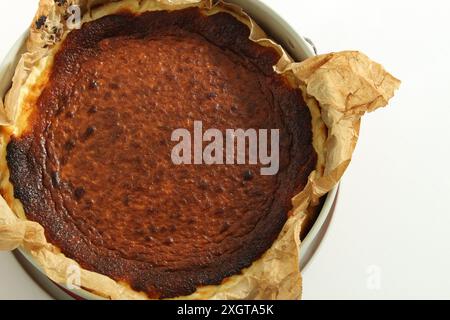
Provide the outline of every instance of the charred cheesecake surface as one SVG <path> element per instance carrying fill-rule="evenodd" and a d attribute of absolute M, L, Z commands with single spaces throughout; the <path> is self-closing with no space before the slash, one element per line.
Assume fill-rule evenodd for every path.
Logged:
<path fill-rule="evenodd" d="M 217 284 L 252 264 L 272 245 L 286 221 L 291 207 L 291 198 L 304 188 L 309 175 L 316 165 L 316 154 L 312 145 L 311 117 L 299 91 L 272 70 L 280 57 L 274 49 L 263 47 L 249 40 L 249 28 L 227 13 L 205 16 L 197 8 L 170 12 L 151 12 L 135 15 L 124 13 L 103 17 L 69 33 L 55 57 L 50 76 L 30 118 L 27 130 L 20 136 L 11 138 L 7 151 L 7 159 L 16 198 L 23 204 L 27 217 L 43 225 L 49 240 L 85 268 L 127 283 L 135 290 L 146 292 L 150 298 L 168 298 L 191 294 L 200 286 Z M 225 131 L 229 128 L 280 129 L 280 170 L 276 176 L 261 176 L 259 165 L 174 165 L 171 159 L 171 134 L 177 128 L 192 128 L 194 121 L 202 121 L 204 126 Z"/>

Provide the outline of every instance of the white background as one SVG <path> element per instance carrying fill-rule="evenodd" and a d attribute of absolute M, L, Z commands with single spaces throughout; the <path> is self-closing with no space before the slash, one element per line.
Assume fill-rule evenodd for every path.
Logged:
<path fill-rule="evenodd" d="M 363 51 L 404 82 L 388 108 L 369 115 L 364 119 L 359 142 L 351 165 L 343 180 L 338 206 L 330 228 L 316 256 L 304 273 L 304 299 L 355 299 L 450 298 L 450 42 L 450 2 L 445 0 L 411 1 L 379 0 L 375 1 L 347 0 L 265 0 L 272 7 L 303 35 L 313 39 L 321 53 L 352 49 Z M 38 0 L 0 1 L 0 57 L 3 58 L 7 51 L 32 20 Z M 0 298 L 50 298 L 40 289 L 34 285 L 9 253 L 0 253 Z M 371 271 L 380 271 L 380 288 L 369 285 Z"/>

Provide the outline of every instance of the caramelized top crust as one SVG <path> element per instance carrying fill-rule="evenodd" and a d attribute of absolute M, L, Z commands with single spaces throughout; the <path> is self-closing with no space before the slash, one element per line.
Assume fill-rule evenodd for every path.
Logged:
<path fill-rule="evenodd" d="M 124 13 L 103 17 L 69 33 L 55 57 L 50 78 L 37 102 L 27 131 L 19 137 L 12 137 L 7 149 L 7 159 L 16 198 L 22 202 L 28 218 L 43 225 L 49 241 L 59 247 L 65 255 L 76 260 L 82 267 L 130 284 L 133 289 L 147 293 L 150 298 L 168 298 L 191 294 L 200 286 L 219 284 L 227 277 L 238 273 L 260 257 L 272 244 L 281 230 L 291 209 L 291 198 L 305 187 L 309 174 L 315 169 L 317 158 L 312 143 L 311 117 L 299 90 L 292 88 L 285 79 L 274 72 L 273 67 L 280 58 L 274 49 L 263 47 L 249 40 L 249 28 L 225 12 L 206 17 L 197 8 L 170 12 L 151 12 L 135 15 Z M 260 165 L 173 165 L 171 158 L 171 133 L 178 128 L 191 128 L 196 120 L 202 121 L 205 128 L 216 128 L 223 131 L 230 128 L 280 129 L 280 170 L 277 176 L 260 176 Z"/>

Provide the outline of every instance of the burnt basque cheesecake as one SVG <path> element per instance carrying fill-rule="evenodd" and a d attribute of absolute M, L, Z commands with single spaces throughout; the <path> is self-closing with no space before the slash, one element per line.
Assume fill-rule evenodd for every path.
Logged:
<path fill-rule="evenodd" d="M 302 93 L 273 70 L 280 56 L 275 49 L 249 41 L 250 29 L 231 15 L 224 12 L 206 16 L 197 7 L 183 10 L 137 13 L 121 12 L 86 23 L 78 30 L 71 31 L 57 50 L 48 78 L 27 117 L 27 127 L 21 133 L 12 135 L 7 147 L 7 163 L 15 196 L 22 204 L 27 218 L 44 226 L 48 240 L 84 268 L 128 284 L 136 291 L 144 292 L 151 298 L 172 298 L 191 294 L 200 286 L 221 284 L 226 278 L 239 273 L 263 255 L 277 238 L 292 209 L 291 199 L 305 187 L 309 174 L 316 168 L 317 156 L 312 143 L 311 113 L 302 98 Z M 205 128 L 280 129 L 280 168 L 278 174 L 269 177 L 259 174 L 262 165 L 175 165 L 171 159 L 172 148 L 171 133 L 178 128 L 192 128 L 194 121 L 202 121 Z"/>

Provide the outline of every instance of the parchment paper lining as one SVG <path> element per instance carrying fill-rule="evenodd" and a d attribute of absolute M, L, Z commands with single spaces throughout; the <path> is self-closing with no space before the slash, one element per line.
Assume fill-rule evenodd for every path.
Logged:
<path fill-rule="evenodd" d="M 250 39 L 264 46 L 275 47 L 282 57 L 274 68 L 301 89 L 313 117 L 314 146 L 318 153 L 319 159 L 317 169 L 311 173 L 308 183 L 304 190 L 293 199 L 294 208 L 278 238 L 264 255 L 241 273 L 225 280 L 221 285 L 201 287 L 193 294 L 182 299 L 299 299 L 301 295 L 301 276 L 299 268 L 300 232 L 306 211 L 318 203 L 319 199 L 337 184 L 350 162 L 358 137 L 361 117 L 367 112 L 385 106 L 401 82 L 363 54 L 358 52 L 331 53 L 308 59 L 296 64 L 281 47 L 267 37 L 263 31 L 237 6 L 220 2 L 216 4 L 205 0 L 131 0 L 121 1 L 99 0 L 76 0 L 71 3 L 79 5 L 83 13 L 83 21 L 87 22 L 118 11 L 123 8 L 136 12 L 155 10 L 174 10 L 195 6 L 201 8 L 207 15 L 223 11 L 228 12 L 250 27 L 251 32 Z M 45 15 L 47 26 L 39 28 L 33 23 L 27 45 L 27 51 L 22 57 L 17 67 L 12 87 L 5 99 L 5 103 L 0 105 L 0 125 L 4 126 L 1 141 L 0 158 L 1 188 L 4 198 L 0 196 L 0 250 L 12 250 L 21 247 L 29 252 L 52 280 L 63 285 L 67 282 L 68 271 L 79 264 L 61 254 L 59 249 L 46 241 L 43 228 L 39 224 L 26 220 L 21 204 L 14 197 L 5 156 L 10 133 L 19 133 L 26 123 L 23 119 L 25 100 L 29 92 L 27 83 L 36 83 L 43 70 L 51 66 L 52 56 L 67 33 L 65 21 L 68 3 L 58 7 L 53 0 L 41 0 L 36 19 Z M 126 284 L 117 282 L 105 276 L 81 269 L 81 286 L 87 290 L 108 299 L 146 299 L 146 295 L 134 291 Z"/>

